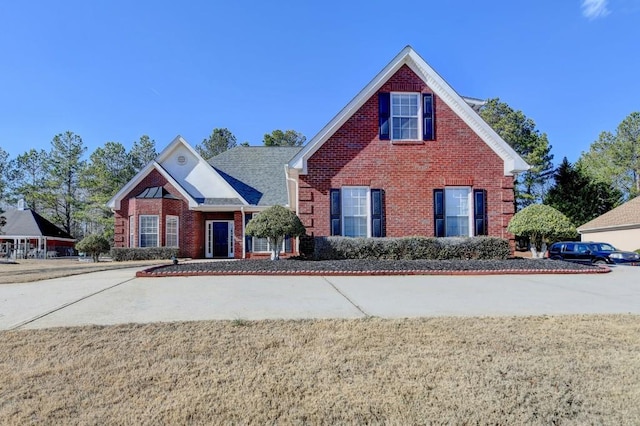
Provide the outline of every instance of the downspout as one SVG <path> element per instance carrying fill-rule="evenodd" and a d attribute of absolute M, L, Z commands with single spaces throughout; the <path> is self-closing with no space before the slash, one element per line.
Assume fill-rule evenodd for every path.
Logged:
<path fill-rule="evenodd" d="M 244 206 L 241 206 L 242 224 L 242 259 L 246 259 L 246 245 L 245 226 L 245 215 Z"/>
<path fill-rule="evenodd" d="M 290 176 L 289 169 L 290 171 L 288 164 L 286 164 L 285 167 L 285 176 L 287 181 L 290 181 L 294 183 L 295 187 L 295 198 L 296 196 L 295 205 L 295 214 L 297 215 L 299 211 L 299 184 L 298 179 L 292 179 Z M 296 249 L 298 255 L 300 255 L 299 245 L 300 241 L 299 242 L 299 237 L 296 237 Z M 287 189 L 289 188 L 287 184 Z"/>

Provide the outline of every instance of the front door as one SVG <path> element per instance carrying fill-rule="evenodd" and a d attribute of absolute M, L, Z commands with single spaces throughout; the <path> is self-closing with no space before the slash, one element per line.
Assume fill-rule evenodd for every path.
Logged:
<path fill-rule="evenodd" d="M 233 238 L 234 232 L 233 221 L 206 221 L 205 252 L 205 256 L 208 258 L 231 258 L 234 256 L 233 249 Z"/>

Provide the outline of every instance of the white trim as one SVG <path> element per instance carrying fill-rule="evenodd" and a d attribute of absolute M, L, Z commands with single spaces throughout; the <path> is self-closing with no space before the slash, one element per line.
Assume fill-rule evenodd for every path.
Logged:
<path fill-rule="evenodd" d="M 623 224 L 619 225 L 615 225 L 605 226 L 594 228 L 577 228 L 577 230 L 580 234 L 584 234 L 601 232 L 621 230 L 640 229 L 640 224 Z"/>
<path fill-rule="evenodd" d="M 165 179 L 177 189 L 180 193 L 188 202 L 189 207 L 192 209 L 200 205 L 193 197 L 160 163 L 168 159 L 178 145 L 182 145 L 201 163 L 210 170 L 214 176 L 245 205 L 249 205 L 249 203 L 208 163 L 180 136 L 177 136 L 157 157 L 142 169 L 119 191 L 107 202 L 107 206 L 113 210 L 120 210 L 122 199 L 132 190 L 154 169 L 158 170 Z M 240 206 L 235 206 L 236 211 Z"/>
<path fill-rule="evenodd" d="M 326 125 L 307 144 L 289 163 L 289 167 L 299 169 L 301 174 L 307 174 L 307 161 L 333 134 L 405 64 L 411 68 L 432 90 L 437 97 L 451 108 L 504 162 L 504 175 L 511 175 L 528 170 L 530 166 L 501 138 L 454 89 L 427 64 L 410 46 L 406 47 Z"/>
<path fill-rule="evenodd" d="M 423 108 L 422 105 L 423 103 L 421 93 L 417 92 L 394 92 L 390 92 L 389 107 L 389 136 L 391 141 L 423 141 L 423 135 L 422 112 Z M 394 104 L 393 99 L 394 95 L 409 96 L 409 95 L 415 97 L 417 101 L 417 112 L 415 117 L 417 125 L 417 133 L 415 138 L 405 138 L 395 139 L 393 136 L 394 127 L 393 122 L 394 117 L 406 117 L 404 116 L 394 116 L 393 109 Z"/>
<path fill-rule="evenodd" d="M 215 251 L 214 246 L 215 240 L 214 229 L 213 227 L 215 223 L 227 223 L 227 258 L 234 258 L 234 243 L 235 237 L 234 220 L 205 220 L 205 258 L 215 258 Z"/>

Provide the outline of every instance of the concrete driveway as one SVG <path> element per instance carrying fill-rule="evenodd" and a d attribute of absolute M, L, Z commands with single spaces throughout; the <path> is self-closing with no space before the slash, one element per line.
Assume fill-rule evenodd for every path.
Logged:
<path fill-rule="evenodd" d="M 199 277 L 135 278 L 136 268 L 98 272 L 31 283 L 0 285 L 0 329 L 37 328 L 94 324 L 106 325 L 120 323 L 228 319 L 359 318 L 369 316 L 392 318 L 427 316 L 472 316 L 584 314 L 640 314 L 640 267 L 619 266 L 607 274 L 563 275 L 529 275 L 338 277 L 245 276 Z"/>

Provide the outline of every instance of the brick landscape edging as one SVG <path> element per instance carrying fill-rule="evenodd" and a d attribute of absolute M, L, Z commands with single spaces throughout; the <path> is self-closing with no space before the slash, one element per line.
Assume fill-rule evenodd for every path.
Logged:
<path fill-rule="evenodd" d="M 597 269 L 586 270 L 582 269 L 549 270 L 533 269 L 511 270 L 513 269 L 493 270 L 461 270 L 457 271 L 427 270 L 386 270 L 364 271 L 315 271 L 313 270 L 289 271 L 178 271 L 156 272 L 156 270 L 163 268 L 163 266 L 158 266 L 136 272 L 136 277 L 143 278 L 179 277 L 198 276 L 228 276 L 232 275 L 265 276 L 381 276 L 420 275 L 439 275 L 443 276 L 452 275 L 458 276 L 471 275 L 517 275 L 552 274 L 589 274 L 608 273 L 612 271 L 608 266 L 601 266 Z"/>

